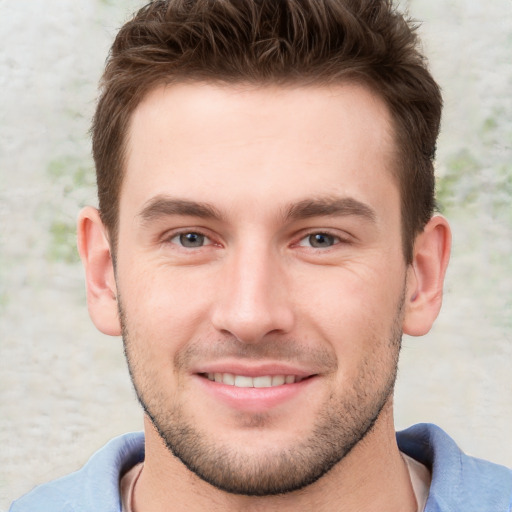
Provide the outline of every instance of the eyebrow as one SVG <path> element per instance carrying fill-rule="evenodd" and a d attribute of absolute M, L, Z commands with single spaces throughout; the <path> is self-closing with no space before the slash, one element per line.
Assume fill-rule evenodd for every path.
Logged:
<path fill-rule="evenodd" d="M 288 221 L 300 220 L 320 216 L 357 216 L 362 217 L 372 222 L 376 220 L 375 211 L 367 205 L 353 198 L 347 197 L 326 197 L 328 198 L 306 199 L 292 204 L 286 209 L 283 218 Z M 163 195 L 159 195 L 149 200 L 144 206 L 138 215 L 143 224 L 163 217 L 177 215 L 195 217 L 214 220 L 223 220 L 223 215 L 212 205 L 207 203 L 175 198 Z"/>
<path fill-rule="evenodd" d="M 285 218 L 288 220 L 298 220 L 321 216 L 356 216 L 364 218 L 373 223 L 376 221 L 376 212 L 368 205 L 350 197 L 327 197 L 329 198 L 307 199 L 291 205 L 285 212 Z"/>
<path fill-rule="evenodd" d="M 197 217 L 205 219 L 221 220 L 222 216 L 218 210 L 210 204 L 206 203 L 187 200 L 174 198 L 167 196 L 160 195 L 153 198 L 146 203 L 138 215 L 142 222 L 145 223 L 156 220 L 163 217 L 176 215 Z"/>

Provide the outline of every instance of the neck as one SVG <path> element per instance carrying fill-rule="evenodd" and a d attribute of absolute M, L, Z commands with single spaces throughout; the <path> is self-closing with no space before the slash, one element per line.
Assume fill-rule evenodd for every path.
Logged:
<path fill-rule="evenodd" d="M 415 512 L 417 507 L 407 468 L 396 445 L 391 403 L 382 412 L 370 433 L 352 449 L 348 455 L 315 483 L 299 491 L 277 496 L 259 497 L 235 495 L 224 492 L 201 480 L 168 451 L 149 420 L 145 417 L 146 445 L 146 457 L 143 470 L 135 488 L 133 508 L 134 512 L 159 511 L 238 511 L 242 510 L 250 512 L 269 511 L 283 512 L 300 510 L 331 511 L 344 512 L 356 510 L 363 512 L 372 510 L 392 510 L 396 512 Z"/>

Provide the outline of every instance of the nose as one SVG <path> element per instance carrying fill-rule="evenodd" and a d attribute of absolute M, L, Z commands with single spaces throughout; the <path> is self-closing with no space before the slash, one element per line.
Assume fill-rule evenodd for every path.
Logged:
<path fill-rule="evenodd" d="M 247 250 L 232 255 L 224 265 L 222 279 L 219 285 L 221 289 L 213 309 L 212 320 L 213 326 L 222 333 L 231 335 L 241 342 L 248 344 L 256 344 L 270 334 L 274 335 L 285 334 L 292 330 L 294 323 L 294 316 L 290 297 L 286 284 L 287 278 L 278 256 L 272 255 L 270 251 L 247 248 Z"/>

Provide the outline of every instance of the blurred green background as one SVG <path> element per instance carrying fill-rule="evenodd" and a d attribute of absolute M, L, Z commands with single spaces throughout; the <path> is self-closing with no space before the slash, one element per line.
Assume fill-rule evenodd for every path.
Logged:
<path fill-rule="evenodd" d="M 82 272 L 75 246 L 75 220 L 81 205 L 96 204 L 88 129 L 97 94 L 97 83 L 114 33 L 141 2 L 133 0 L 31 0 L 27 2 L 0 0 L 0 382 L 0 510 L 6 510 L 11 500 L 40 483 L 77 469 L 93 452 L 114 435 L 142 427 L 142 419 L 124 364 L 120 339 L 107 338 L 95 331 L 87 316 Z M 422 23 L 420 31 L 433 73 L 444 90 L 445 106 L 442 132 L 438 146 L 438 200 L 454 231 L 453 257 L 447 279 L 444 309 L 433 331 L 424 338 L 405 340 L 396 394 L 397 429 L 422 420 L 441 424 L 469 453 L 512 466 L 512 447 L 509 438 L 512 421 L 512 121 L 512 2 L 508 0 L 411 0 L 400 5 Z"/>

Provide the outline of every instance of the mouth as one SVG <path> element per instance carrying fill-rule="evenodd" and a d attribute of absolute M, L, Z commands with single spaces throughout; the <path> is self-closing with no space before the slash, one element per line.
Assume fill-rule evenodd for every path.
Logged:
<path fill-rule="evenodd" d="M 253 377 L 242 375 L 237 375 L 232 373 L 208 372 L 199 375 L 211 381 L 240 388 L 268 388 L 281 386 L 289 384 L 295 384 L 314 376 L 312 375 L 305 377 L 294 375 L 266 375 Z"/>
<path fill-rule="evenodd" d="M 195 373 L 198 383 L 205 392 L 209 396 L 217 403 L 223 403 L 231 410 L 236 410 L 249 413 L 266 413 L 277 407 L 308 397 L 312 389 L 316 389 L 315 384 L 319 382 L 320 374 L 290 368 L 286 368 L 281 365 L 269 365 L 265 368 L 261 366 L 257 368 L 240 367 L 237 371 L 236 365 L 232 364 L 229 372 L 220 368 L 203 369 Z"/>

